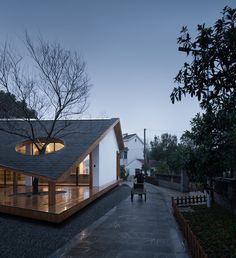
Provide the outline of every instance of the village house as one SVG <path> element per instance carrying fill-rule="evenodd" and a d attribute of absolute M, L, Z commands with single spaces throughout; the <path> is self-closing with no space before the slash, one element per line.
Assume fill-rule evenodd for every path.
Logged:
<path fill-rule="evenodd" d="M 67 125 L 57 137 L 51 138 L 44 155 L 39 155 L 38 150 L 34 144 L 21 136 L 0 131 L 0 212 L 42 220 L 59 223 L 117 185 L 120 181 L 120 158 L 119 154 L 124 148 L 119 118 L 112 119 L 83 120 L 57 121 L 56 126 L 62 126 L 66 121 Z M 44 131 L 48 129 L 53 121 L 32 121 L 37 131 L 35 136 L 39 140 L 39 144 L 45 142 Z M 29 126 L 25 121 L 17 120 L 3 121 L 2 119 L 0 128 L 12 126 L 18 130 L 30 130 Z M 34 178 L 39 178 L 39 190 L 38 194 L 32 194 L 32 182 Z"/>
<path fill-rule="evenodd" d="M 125 149 L 121 153 L 121 158 L 120 162 L 121 166 L 125 166 L 124 167 L 129 175 L 129 176 L 133 176 L 135 175 L 135 171 L 142 169 L 142 161 L 139 161 L 143 159 L 144 144 L 143 142 L 137 134 L 123 134 L 123 138 Z"/>

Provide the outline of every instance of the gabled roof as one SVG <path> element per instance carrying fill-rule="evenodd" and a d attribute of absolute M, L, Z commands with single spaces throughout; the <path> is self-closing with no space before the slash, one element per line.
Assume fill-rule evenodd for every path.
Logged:
<path fill-rule="evenodd" d="M 142 144 L 143 142 L 140 138 L 136 133 L 132 134 L 126 134 L 128 133 L 124 134 L 123 135 L 123 139 L 124 141 L 128 141 L 132 139 L 132 138 L 136 136 L 140 141 Z"/>
<path fill-rule="evenodd" d="M 159 164 L 159 162 L 155 160 L 148 160 L 148 165 L 151 167 L 157 167 Z M 143 164 L 144 164 L 144 159 L 136 159 L 139 161 Z"/>
<path fill-rule="evenodd" d="M 123 137 L 124 140 L 127 140 L 131 138 L 137 134 L 124 134 Z"/>
<path fill-rule="evenodd" d="M 26 140 L 23 137 L 0 131 L 0 167 L 12 169 L 14 171 L 46 178 L 55 181 L 59 178 L 72 167 L 79 162 L 81 162 L 99 143 L 106 135 L 109 132 L 114 129 L 117 140 L 118 146 L 121 151 L 124 147 L 119 119 L 115 118 L 111 119 L 87 120 L 75 120 L 65 121 L 70 124 L 62 133 L 60 139 L 64 141 L 65 147 L 56 152 L 45 155 L 32 156 L 20 154 L 15 151 L 16 144 Z M 29 130 L 29 125 L 24 121 L 12 120 L 10 121 L 0 121 L 1 127 L 8 123 L 12 124 L 16 128 L 24 128 L 24 130 Z M 37 125 L 38 121 L 34 121 L 37 129 L 36 132 L 36 137 L 45 137 L 41 126 Z M 47 128 L 49 127 L 52 122 L 53 121 L 45 120 L 40 122 Z M 61 120 L 62 121 L 57 121 L 57 126 L 63 126 L 66 122 Z"/>

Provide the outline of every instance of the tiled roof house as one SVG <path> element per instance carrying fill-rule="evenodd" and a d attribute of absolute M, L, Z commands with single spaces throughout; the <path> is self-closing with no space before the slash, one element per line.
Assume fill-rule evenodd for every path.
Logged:
<path fill-rule="evenodd" d="M 95 187 L 109 186 L 119 179 L 119 154 L 124 148 L 119 118 L 111 119 L 83 120 L 76 120 L 66 121 L 67 125 L 58 135 L 54 137 L 49 145 L 48 153 L 41 155 L 31 155 L 36 151 L 32 143 L 20 135 L 10 134 L 0 130 L 0 185 L 13 185 L 13 188 L 21 184 L 30 184 L 33 177 L 39 178 L 39 182 L 48 185 L 48 206 L 56 205 L 56 193 L 55 189 L 58 184 L 67 184 L 80 187 L 80 179 L 91 189 Z M 23 130 L 31 132 L 29 125 L 24 121 L 16 120 L 6 121 L 2 120 L 0 123 L 0 128 L 7 128 L 12 125 L 18 133 Z M 36 130 L 36 137 L 43 140 L 46 132 L 52 121 L 40 121 L 42 122 L 32 121 Z M 0 200 L 0 211 L 8 213 L 3 201 Z M 63 127 L 64 121 L 57 121 L 56 126 Z"/>

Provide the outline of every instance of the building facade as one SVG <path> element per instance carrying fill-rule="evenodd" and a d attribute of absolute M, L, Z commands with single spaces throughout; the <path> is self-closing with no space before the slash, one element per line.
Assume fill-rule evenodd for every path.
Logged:
<path fill-rule="evenodd" d="M 135 175 L 135 171 L 142 168 L 142 162 L 140 162 L 140 159 L 143 159 L 144 143 L 137 134 L 123 134 L 123 138 L 125 149 L 121 153 L 121 157 L 120 164 L 125 168 L 127 173 L 131 176 Z"/>

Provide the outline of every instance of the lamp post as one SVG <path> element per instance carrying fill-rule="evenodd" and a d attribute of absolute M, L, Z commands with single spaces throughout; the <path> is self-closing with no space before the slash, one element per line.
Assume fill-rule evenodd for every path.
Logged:
<path fill-rule="evenodd" d="M 144 154 L 143 152 L 144 156 L 144 172 L 146 176 L 147 170 L 147 165 L 146 150 L 146 128 L 144 128 Z"/>

